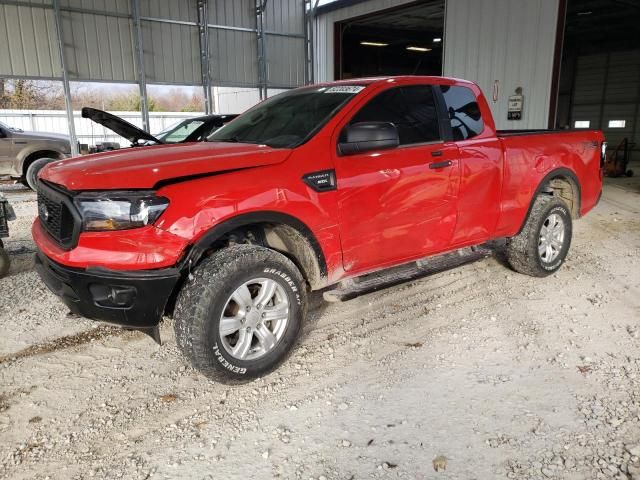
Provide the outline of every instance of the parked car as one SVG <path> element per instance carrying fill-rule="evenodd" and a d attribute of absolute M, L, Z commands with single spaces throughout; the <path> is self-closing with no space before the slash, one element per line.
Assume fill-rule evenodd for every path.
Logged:
<path fill-rule="evenodd" d="M 104 111 L 84 106 L 82 110 L 82 117 L 87 118 L 109 129 L 128 140 L 132 146 L 145 146 L 158 144 L 185 143 L 203 141 L 216 130 L 237 117 L 237 115 L 229 114 L 218 114 L 201 116 L 182 120 L 154 136 L 149 133 L 117 116 Z M 119 149 L 119 144 L 112 142 L 107 142 L 106 147 L 100 148 L 103 151 Z"/>
<path fill-rule="evenodd" d="M 178 346 L 192 364 L 213 379 L 236 380 L 260 376 L 276 367 L 292 349 L 307 311 L 307 293 L 352 278 L 448 252 L 506 237 L 506 257 L 514 270 L 537 278 L 557 272 L 567 256 L 572 236 L 572 221 L 588 213 L 598 203 L 602 187 L 604 139 L 600 131 L 498 131 L 482 91 L 472 82 L 448 78 L 408 76 L 344 81 L 300 88 L 277 95 L 257 105 L 201 143 L 124 150 L 53 163 L 43 170 L 38 188 L 39 214 L 31 229 L 38 249 L 36 267 L 44 282 L 77 314 L 147 331 L 158 337 L 158 324 L 163 314 L 173 315 Z"/>
<path fill-rule="evenodd" d="M 9 236 L 8 222 L 16 219 L 13 209 L 4 196 L 0 192 L 0 278 L 6 275 L 10 267 L 10 260 L 8 255 L 4 248 L 4 245 L 2 239 Z"/>
<path fill-rule="evenodd" d="M 26 132 L 20 129 L 11 127 L 0 122 L 0 176 L 9 176 L 19 180 L 25 185 L 35 190 L 37 175 L 44 165 L 53 161 L 70 157 L 71 153 L 70 138 L 66 135 L 54 133 L 32 132 Z"/>

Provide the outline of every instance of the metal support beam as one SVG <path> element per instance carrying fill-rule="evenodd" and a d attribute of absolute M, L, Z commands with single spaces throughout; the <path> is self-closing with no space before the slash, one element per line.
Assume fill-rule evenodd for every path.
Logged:
<path fill-rule="evenodd" d="M 131 7 L 133 16 L 134 32 L 134 47 L 136 55 L 136 67 L 140 96 L 140 103 L 143 129 L 149 133 L 150 127 L 149 114 L 146 83 L 146 78 L 144 64 L 143 48 L 140 13 L 140 4 L 139 0 L 131 0 Z"/>
<path fill-rule="evenodd" d="M 68 127 L 70 136 L 71 152 L 73 156 L 77 156 L 79 152 L 74 120 L 72 102 L 64 47 L 62 31 L 59 0 L 53 0 L 54 14 L 56 33 L 62 74 L 62 78 Z"/>
<path fill-rule="evenodd" d="M 268 83 L 267 72 L 266 51 L 266 47 L 264 25 L 264 12 L 267 4 L 267 0 L 256 0 L 256 19 L 257 41 L 258 82 L 258 86 L 260 95 L 260 100 L 266 99 L 268 95 L 267 88 Z"/>
<path fill-rule="evenodd" d="M 205 114 L 212 114 L 214 111 L 214 106 L 212 100 L 212 94 L 210 72 L 209 35 L 208 20 L 208 0 L 198 0 L 197 5 L 197 12 L 199 35 L 200 61 L 202 82 L 204 94 Z"/>
<path fill-rule="evenodd" d="M 315 58 L 314 35 L 315 24 L 314 26 L 316 11 L 320 0 L 303 0 L 304 6 L 304 16 L 305 56 L 305 84 L 311 84 L 315 82 Z"/>

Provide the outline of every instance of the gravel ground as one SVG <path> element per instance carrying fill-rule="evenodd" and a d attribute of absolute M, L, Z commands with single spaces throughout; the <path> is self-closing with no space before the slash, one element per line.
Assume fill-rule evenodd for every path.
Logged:
<path fill-rule="evenodd" d="M 601 204 L 589 215 L 575 224 L 573 245 L 565 266 L 554 276 L 544 279 L 527 278 L 506 269 L 501 254 L 463 267 L 337 304 L 327 304 L 315 293 L 303 338 L 291 358 L 276 372 L 253 383 L 231 387 L 207 381 L 179 358 L 170 319 L 162 324 L 162 348 L 142 334 L 114 329 L 70 316 L 41 283 L 32 269 L 33 247 L 28 228 L 36 209 L 33 195 L 15 190 L 8 193 L 19 217 L 6 244 L 14 262 L 10 275 L 0 282 L 0 478 L 23 479 L 129 478 L 260 479 L 282 478 L 321 479 L 401 478 L 419 479 L 640 479 L 640 182 L 636 179 L 608 180 Z"/>

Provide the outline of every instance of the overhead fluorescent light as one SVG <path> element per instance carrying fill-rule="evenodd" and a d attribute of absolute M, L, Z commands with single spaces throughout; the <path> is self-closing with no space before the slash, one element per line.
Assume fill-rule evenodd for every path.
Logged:
<path fill-rule="evenodd" d="M 590 128 L 590 121 L 588 120 L 576 120 L 574 124 L 574 128 Z"/>
<path fill-rule="evenodd" d="M 581 11 L 583 12 L 578 12 L 577 15 L 580 16 L 590 15 L 594 12 L 590 11 Z"/>
<path fill-rule="evenodd" d="M 438 37 L 434 38 L 433 37 L 433 42 L 436 43 L 440 43 L 442 40 L 442 38 Z"/>
<path fill-rule="evenodd" d="M 407 45 L 406 50 L 421 52 L 428 52 L 432 50 L 432 49 L 424 47 L 412 46 L 408 46 Z"/>
<path fill-rule="evenodd" d="M 367 41 L 363 41 L 359 44 L 366 46 L 384 47 L 388 46 L 388 43 L 376 42 Z"/>

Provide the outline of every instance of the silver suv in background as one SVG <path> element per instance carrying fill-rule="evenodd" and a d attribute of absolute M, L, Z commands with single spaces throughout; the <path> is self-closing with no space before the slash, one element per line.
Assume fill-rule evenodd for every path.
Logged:
<path fill-rule="evenodd" d="M 18 179 L 24 184 L 35 190 L 37 175 L 40 169 L 49 162 L 70 157 L 71 149 L 69 136 L 55 133 L 27 132 L 20 129 L 10 127 L 0 122 L 0 176 L 8 176 Z"/>

